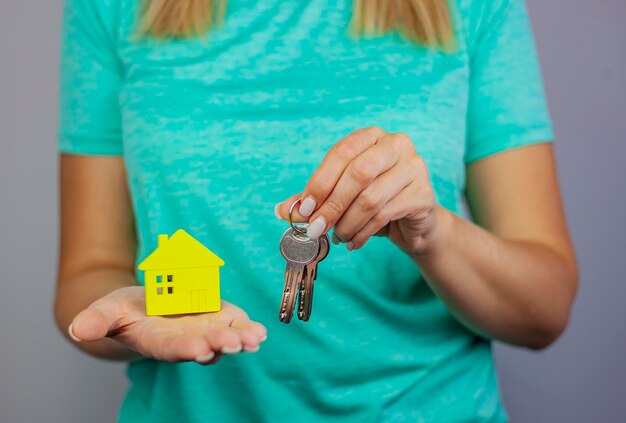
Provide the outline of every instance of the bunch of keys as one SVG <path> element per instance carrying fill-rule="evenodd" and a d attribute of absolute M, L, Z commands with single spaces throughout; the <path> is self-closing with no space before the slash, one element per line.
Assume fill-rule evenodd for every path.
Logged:
<path fill-rule="evenodd" d="M 280 252 L 287 262 L 284 278 L 285 282 L 279 312 L 279 321 L 289 323 L 293 315 L 297 297 L 298 297 L 297 316 L 301 321 L 308 321 L 311 314 L 314 282 L 316 277 L 318 263 L 325 259 L 328 254 L 330 246 L 329 237 L 325 234 L 316 239 L 307 237 L 307 224 L 295 226 L 292 221 L 292 213 L 295 206 L 301 200 L 297 199 L 291 206 L 289 213 L 289 221 L 290 227 L 283 235 L 280 241 Z"/>

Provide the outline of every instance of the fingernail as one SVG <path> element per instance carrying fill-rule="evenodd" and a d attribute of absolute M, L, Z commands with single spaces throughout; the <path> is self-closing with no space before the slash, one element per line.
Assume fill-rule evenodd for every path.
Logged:
<path fill-rule="evenodd" d="M 315 209 L 316 203 L 312 196 L 307 196 L 302 202 L 299 207 L 299 212 L 302 216 L 307 217 L 308 217 L 312 214 Z"/>
<path fill-rule="evenodd" d="M 68 333 L 69 335 L 73 340 L 77 342 L 81 342 L 81 338 L 80 340 L 73 332 L 73 322 L 69 325 L 68 329 Z"/>
<path fill-rule="evenodd" d="M 282 217 L 279 212 L 279 208 L 280 208 L 283 202 L 280 202 L 276 204 L 274 208 L 274 212 L 277 219 L 282 220 Z"/>
<path fill-rule="evenodd" d="M 307 231 L 307 235 L 312 239 L 316 239 L 323 233 L 326 228 L 326 219 L 322 216 L 318 216 L 313 222 L 309 224 Z"/>
<path fill-rule="evenodd" d="M 253 353 L 259 351 L 260 346 L 259 348 L 258 344 L 256 347 L 244 347 L 244 351 L 249 353 Z"/>
<path fill-rule="evenodd" d="M 263 341 L 267 340 L 267 334 L 265 335 L 264 336 L 261 340 L 260 342 L 265 342 Z"/>
<path fill-rule="evenodd" d="M 333 234 L 331 238 L 331 242 L 336 245 L 341 243 L 342 241 L 333 231 Z"/>
<path fill-rule="evenodd" d="M 216 353 L 212 352 L 208 354 L 203 356 L 199 356 L 195 358 L 195 361 L 202 364 L 205 364 L 209 362 L 214 358 L 215 354 Z"/>
<path fill-rule="evenodd" d="M 354 248 L 354 243 L 351 241 L 349 241 L 346 245 L 346 247 L 348 251 L 352 251 Z"/>
<path fill-rule="evenodd" d="M 241 346 L 236 346 L 238 347 L 223 347 L 221 351 L 225 354 L 232 354 L 239 353 L 241 350 Z"/>

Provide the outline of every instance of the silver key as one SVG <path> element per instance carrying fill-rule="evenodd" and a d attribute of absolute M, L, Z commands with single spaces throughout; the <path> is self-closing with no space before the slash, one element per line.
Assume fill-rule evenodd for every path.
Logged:
<path fill-rule="evenodd" d="M 313 295 L 314 282 L 316 278 L 318 263 L 324 260 L 328 255 L 330 247 L 330 242 L 328 236 L 325 234 L 319 237 L 320 246 L 318 256 L 310 263 L 306 265 L 304 276 L 300 287 L 298 303 L 298 318 L 303 321 L 308 321 L 311 315 Z"/>
<path fill-rule="evenodd" d="M 318 239 L 312 239 L 304 234 L 299 234 L 290 227 L 283 235 L 280 242 L 280 252 L 287 262 L 285 274 L 285 283 L 279 313 L 279 320 L 285 323 L 289 323 L 292 317 L 299 288 L 307 265 L 317 258 L 319 252 L 320 244 Z"/>

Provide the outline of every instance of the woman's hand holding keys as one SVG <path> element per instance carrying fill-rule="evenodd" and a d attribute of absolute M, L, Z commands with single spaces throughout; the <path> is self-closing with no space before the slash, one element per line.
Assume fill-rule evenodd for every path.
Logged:
<path fill-rule="evenodd" d="M 407 135 L 399 133 L 387 133 L 376 126 L 354 131 L 331 148 L 309 180 L 302 194 L 297 194 L 277 205 L 276 214 L 287 220 L 290 205 L 301 196 L 300 208 L 293 213 L 294 221 L 309 221 L 308 235 L 314 238 L 334 228 L 333 243 L 345 242 L 348 250 L 360 249 L 373 235 L 384 235 L 408 253 L 423 254 L 432 246 L 437 223 L 436 214 L 437 209 L 427 167 L 423 159 L 417 154 L 412 141 Z"/>

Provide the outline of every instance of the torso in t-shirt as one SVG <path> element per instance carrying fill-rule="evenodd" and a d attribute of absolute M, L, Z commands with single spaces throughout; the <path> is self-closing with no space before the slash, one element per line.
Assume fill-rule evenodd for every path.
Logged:
<path fill-rule="evenodd" d="M 67 12 L 61 147 L 65 153 L 122 155 L 125 160 L 138 233 L 137 263 L 155 249 L 158 235 L 184 229 L 226 261 L 221 270 L 221 298 L 238 305 L 268 328 L 268 338 L 257 353 L 225 357 L 215 366 L 145 360 L 129 365 L 131 385 L 121 412 L 121 422 L 289 421 L 312 422 L 505 421 L 489 341 L 476 336 L 455 319 L 422 277 L 414 261 L 386 238 L 372 238 L 361 250 L 350 252 L 336 245 L 318 269 L 311 321 L 280 324 L 278 315 L 285 265 L 277 244 L 288 223 L 274 218 L 274 204 L 300 191 L 327 151 L 340 139 L 356 129 L 376 125 L 389 132 L 405 132 L 427 164 L 437 203 L 461 215 L 466 164 L 509 148 L 552 138 L 523 2 L 513 1 L 452 3 L 458 49 L 451 54 L 420 47 L 395 34 L 357 39 L 349 34 L 350 0 L 230 0 L 225 25 L 201 39 L 158 41 L 135 37 L 137 1 L 119 0 L 74 0 L 75 9 Z"/>

